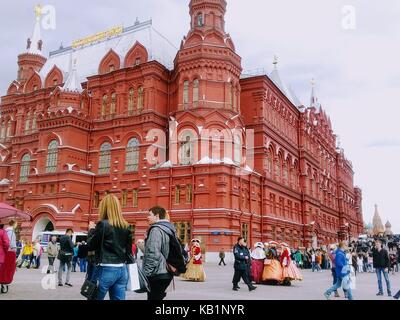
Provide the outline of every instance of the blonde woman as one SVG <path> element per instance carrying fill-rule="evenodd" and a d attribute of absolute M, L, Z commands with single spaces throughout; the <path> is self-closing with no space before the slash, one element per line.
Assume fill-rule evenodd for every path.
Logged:
<path fill-rule="evenodd" d="M 107 293 L 109 293 L 110 300 L 125 300 L 125 293 L 128 280 L 128 274 L 126 266 L 126 262 L 131 262 L 132 252 L 132 234 L 130 230 L 128 222 L 123 217 L 119 200 L 114 195 L 108 194 L 101 202 L 99 206 L 99 221 L 96 226 L 93 222 L 90 222 L 89 229 L 88 240 L 87 244 L 90 251 L 95 251 L 96 270 L 95 274 L 98 279 L 98 300 L 104 300 Z"/>

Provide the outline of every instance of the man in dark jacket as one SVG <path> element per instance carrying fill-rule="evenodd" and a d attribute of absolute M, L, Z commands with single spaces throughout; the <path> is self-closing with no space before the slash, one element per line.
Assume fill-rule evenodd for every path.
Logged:
<path fill-rule="evenodd" d="M 391 287 L 389 279 L 389 271 L 390 263 L 388 251 L 382 248 L 382 243 L 379 239 L 375 244 L 375 248 L 373 250 L 373 266 L 376 271 L 378 282 L 379 291 L 376 296 L 383 296 L 382 276 L 382 272 L 386 283 L 388 296 L 391 297 Z"/>
<path fill-rule="evenodd" d="M 249 273 L 251 263 L 251 259 L 250 252 L 247 247 L 245 241 L 243 237 L 239 237 L 237 244 L 234 246 L 233 251 L 235 260 L 234 265 L 234 271 L 235 269 L 233 280 L 233 290 L 237 292 L 239 288 L 238 284 L 241 278 L 242 278 L 247 285 L 250 291 L 254 291 L 257 287 L 253 286 L 250 279 L 250 271 Z"/>
<path fill-rule="evenodd" d="M 148 300 L 159 301 L 163 300 L 166 296 L 165 292 L 174 277 L 167 269 L 167 262 L 166 260 L 169 254 L 170 235 L 176 236 L 175 228 L 166 218 L 166 209 L 159 207 L 155 207 L 150 209 L 147 217 L 150 227 L 147 239 L 145 241 L 145 249 L 143 263 L 143 270 L 149 281 L 150 287 L 150 291 L 148 294 Z"/>
<path fill-rule="evenodd" d="M 87 272 L 87 261 L 88 251 L 88 247 L 85 241 L 83 241 L 79 247 L 78 250 L 78 256 L 79 260 L 80 272 Z"/>
<path fill-rule="evenodd" d="M 224 258 L 225 260 L 225 253 L 223 247 L 219 253 L 220 263 L 219 261 L 219 265 L 220 267 L 222 263 L 225 267 L 226 265 Z"/>
<path fill-rule="evenodd" d="M 72 267 L 71 260 L 72 262 L 74 244 L 73 246 L 72 240 L 73 230 L 71 229 L 67 229 L 66 234 L 60 238 L 60 249 L 58 257 L 59 261 L 60 259 L 60 264 L 58 274 L 58 286 L 63 286 L 62 281 L 62 276 L 65 264 L 66 266 L 67 264 L 67 272 L 65 285 L 71 287 L 72 287 L 72 284 L 70 284 L 70 276 Z"/>

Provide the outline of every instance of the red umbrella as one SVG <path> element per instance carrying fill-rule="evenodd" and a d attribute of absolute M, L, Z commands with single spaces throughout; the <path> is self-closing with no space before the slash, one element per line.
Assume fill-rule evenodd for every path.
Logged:
<path fill-rule="evenodd" d="M 4 203 L 0 203 L 0 219 L 9 218 L 23 218 L 27 219 L 32 220 L 32 217 L 28 214 L 21 211 L 9 205 Z"/>

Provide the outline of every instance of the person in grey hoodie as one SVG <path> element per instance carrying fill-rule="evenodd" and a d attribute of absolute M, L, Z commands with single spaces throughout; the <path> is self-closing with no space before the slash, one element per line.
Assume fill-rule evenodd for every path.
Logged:
<path fill-rule="evenodd" d="M 58 245 L 57 242 L 57 237 L 53 235 L 51 238 L 51 240 L 48 244 L 47 248 L 47 252 L 49 264 L 47 272 L 48 274 L 51 273 L 55 273 L 54 262 L 58 255 L 59 251 Z"/>
<path fill-rule="evenodd" d="M 147 218 L 150 225 L 147 238 L 145 241 L 145 250 L 143 260 L 143 270 L 149 281 L 150 288 L 150 292 L 148 292 L 148 300 L 159 301 L 163 300 L 166 296 L 165 292 L 174 277 L 167 269 L 166 259 L 169 253 L 169 246 L 170 242 L 169 237 L 176 234 L 175 227 L 165 218 L 167 217 L 165 209 L 160 207 L 154 207 L 149 210 Z"/>

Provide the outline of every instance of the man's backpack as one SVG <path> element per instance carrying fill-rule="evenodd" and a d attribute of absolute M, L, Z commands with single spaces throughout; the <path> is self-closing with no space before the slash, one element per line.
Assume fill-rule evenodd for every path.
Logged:
<path fill-rule="evenodd" d="M 185 271 L 187 270 L 185 261 L 182 247 L 174 232 L 166 226 L 160 225 L 156 225 L 158 226 L 153 226 L 159 228 L 169 236 L 169 253 L 167 258 L 166 256 L 167 270 L 176 277 L 187 272 Z"/>

